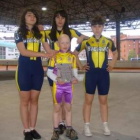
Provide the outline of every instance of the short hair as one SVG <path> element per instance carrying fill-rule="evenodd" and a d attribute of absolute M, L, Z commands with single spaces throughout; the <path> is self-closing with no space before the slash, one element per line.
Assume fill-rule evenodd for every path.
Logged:
<path fill-rule="evenodd" d="M 98 25 L 96 24 L 100 25 L 104 25 L 105 21 L 105 18 L 99 15 L 95 15 L 97 16 L 94 16 L 91 22 L 91 26 L 94 25 Z"/>

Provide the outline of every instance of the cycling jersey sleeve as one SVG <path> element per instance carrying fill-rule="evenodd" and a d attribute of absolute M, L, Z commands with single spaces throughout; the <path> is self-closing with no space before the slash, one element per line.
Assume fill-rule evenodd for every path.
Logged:
<path fill-rule="evenodd" d="M 80 52 L 85 49 L 87 40 L 83 41 L 81 41 L 83 42 L 76 47 L 76 51 Z"/>
<path fill-rule="evenodd" d="M 42 34 L 41 41 L 43 43 L 48 42 L 47 39 L 47 35 L 46 37 L 45 31 L 41 31 L 40 33 Z"/>
<path fill-rule="evenodd" d="M 16 43 L 23 42 L 23 40 L 21 35 L 17 30 L 14 34 L 15 43 L 18 44 Z"/>
<path fill-rule="evenodd" d="M 70 29 L 71 35 L 72 37 L 76 37 L 77 38 L 81 36 L 82 34 L 76 30 L 72 29 Z"/>
<path fill-rule="evenodd" d="M 54 69 L 55 65 L 55 58 L 52 58 L 49 60 L 48 69 Z"/>
<path fill-rule="evenodd" d="M 72 64 L 74 70 L 75 69 L 77 68 L 76 60 L 76 56 L 74 54 L 72 57 L 73 62 L 72 60 Z"/>
<path fill-rule="evenodd" d="M 44 31 L 48 39 L 50 39 L 50 35 L 49 35 L 51 31 L 52 30 L 46 30 Z"/>
<path fill-rule="evenodd" d="M 111 39 L 110 42 L 109 48 L 113 53 L 116 49 L 116 48 L 113 41 Z"/>

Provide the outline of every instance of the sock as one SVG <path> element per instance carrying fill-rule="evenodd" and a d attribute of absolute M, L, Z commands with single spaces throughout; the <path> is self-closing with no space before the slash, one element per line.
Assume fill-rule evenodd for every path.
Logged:
<path fill-rule="evenodd" d="M 59 123 L 59 125 L 63 125 L 64 127 L 65 123 L 64 121 L 63 121 Z"/>
<path fill-rule="evenodd" d="M 54 128 L 54 131 L 59 131 L 59 130 L 58 126 L 57 128 Z"/>
<path fill-rule="evenodd" d="M 91 123 L 87 122 L 86 121 L 85 125 L 89 125 Z"/>
<path fill-rule="evenodd" d="M 104 124 L 105 126 L 109 123 L 107 122 L 103 122 L 103 126 Z"/>
<path fill-rule="evenodd" d="M 35 129 L 32 127 L 30 127 L 31 132 L 33 130 Z"/>
<path fill-rule="evenodd" d="M 30 132 L 30 129 L 24 129 L 24 132 Z"/>
<path fill-rule="evenodd" d="M 72 129 L 72 126 L 67 126 L 67 129 Z"/>

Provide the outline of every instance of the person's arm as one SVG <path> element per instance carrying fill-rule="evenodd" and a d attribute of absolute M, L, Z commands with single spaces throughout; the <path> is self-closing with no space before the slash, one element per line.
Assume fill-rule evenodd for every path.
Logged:
<path fill-rule="evenodd" d="M 74 76 L 71 82 L 73 83 L 71 84 L 75 84 L 78 83 L 78 71 L 76 63 L 77 60 L 75 55 L 73 55 L 72 60 L 73 58 L 72 63 L 72 68 L 73 76 Z"/>
<path fill-rule="evenodd" d="M 49 58 L 53 55 L 47 53 L 37 52 L 31 51 L 26 49 L 23 42 L 19 42 L 18 44 L 17 42 L 17 47 L 21 55 L 28 57 L 45 57 Z"/>
<path fill-rule="evenodd" d="M 118 51 L 116 49 L 113 53 L 112 51 L 113 57 L 112 61 L 108 64 L 107 71 L 110 72 L 112 71 L 116 63 L 118 56 Z"/>
<path fill-rule="evenodd" d="M 76 57 L 76 61 L 78 66 L 80 70 L 85 71 L 89 70 L 90 68 L 88 64 L 88 63 L 84 65 L 82 65 L 81 60 L 80 62 L 78 55 L 79 53 L 76 49 L 73 53 Z"/>
<path fill-rule="evenodd" d="M 53 73 L 53 69 L 48 68 L 47 72 L 47 76 L 52 80 L 56 82 L 57 80 L 57 76 Z"/>
<path fill-rule="evenodd" d="M 107 71 L 110 72 L 111 72 L 115 65 L 118 57 L 118 52 L 115 46 L 113 41 L 111 40 L 110 39 L 109 48 L 112 52 L 113 56 L 113 57 L 112 61 L 108 64 Z"/>
<path fill-rule="evenodd" d="M 82 34 L 79 38 L 78 36 L 77 42 L 78 44 L 82 42 L 83 40 L 88 39 L 89 39 L 89 37 Z"/>
<path fill-rule="evenodd" d="M 55 53 L 55 51 L 51 49 L 47 41 L 47 36 L 45 31 L 41 31 L 42 37 L 42 39 L 41 37 L 43 47 L 46 52 L 51 54 L 54 55 Z"/>
<path fill-rule="evenodd" d="M 83 43 L 81 42 L 85 39 L 89 39 L 89 37 L 80 33 L 80 32 L 74 29 L 70 29 L 70 30 L 72 37 L 76 37 L 77 38 L 77 42 L 78 44 Z"/>

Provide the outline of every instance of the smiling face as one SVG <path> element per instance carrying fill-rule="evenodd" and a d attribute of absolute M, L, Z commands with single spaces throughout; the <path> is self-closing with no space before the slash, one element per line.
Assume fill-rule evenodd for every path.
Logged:
<path fill-rule="evenodd" d="M 70 46 L 70 37 L 69 39 L 68 35 L 64 34 L 62 36 L 61 34 L 59 38 L 58 39 L 58 43 L 61 51 L 65 53 L 69 50 Z"/>
<path fill-rule="evenodd" d="M 27 12 L 25 16 L 25 22 L 28 27 L 28 25 L 30 26 L 33 25 L 31 26 L 35 25 L 35 24 L 37 20 L 35 16 L 32 12 Z"/>

